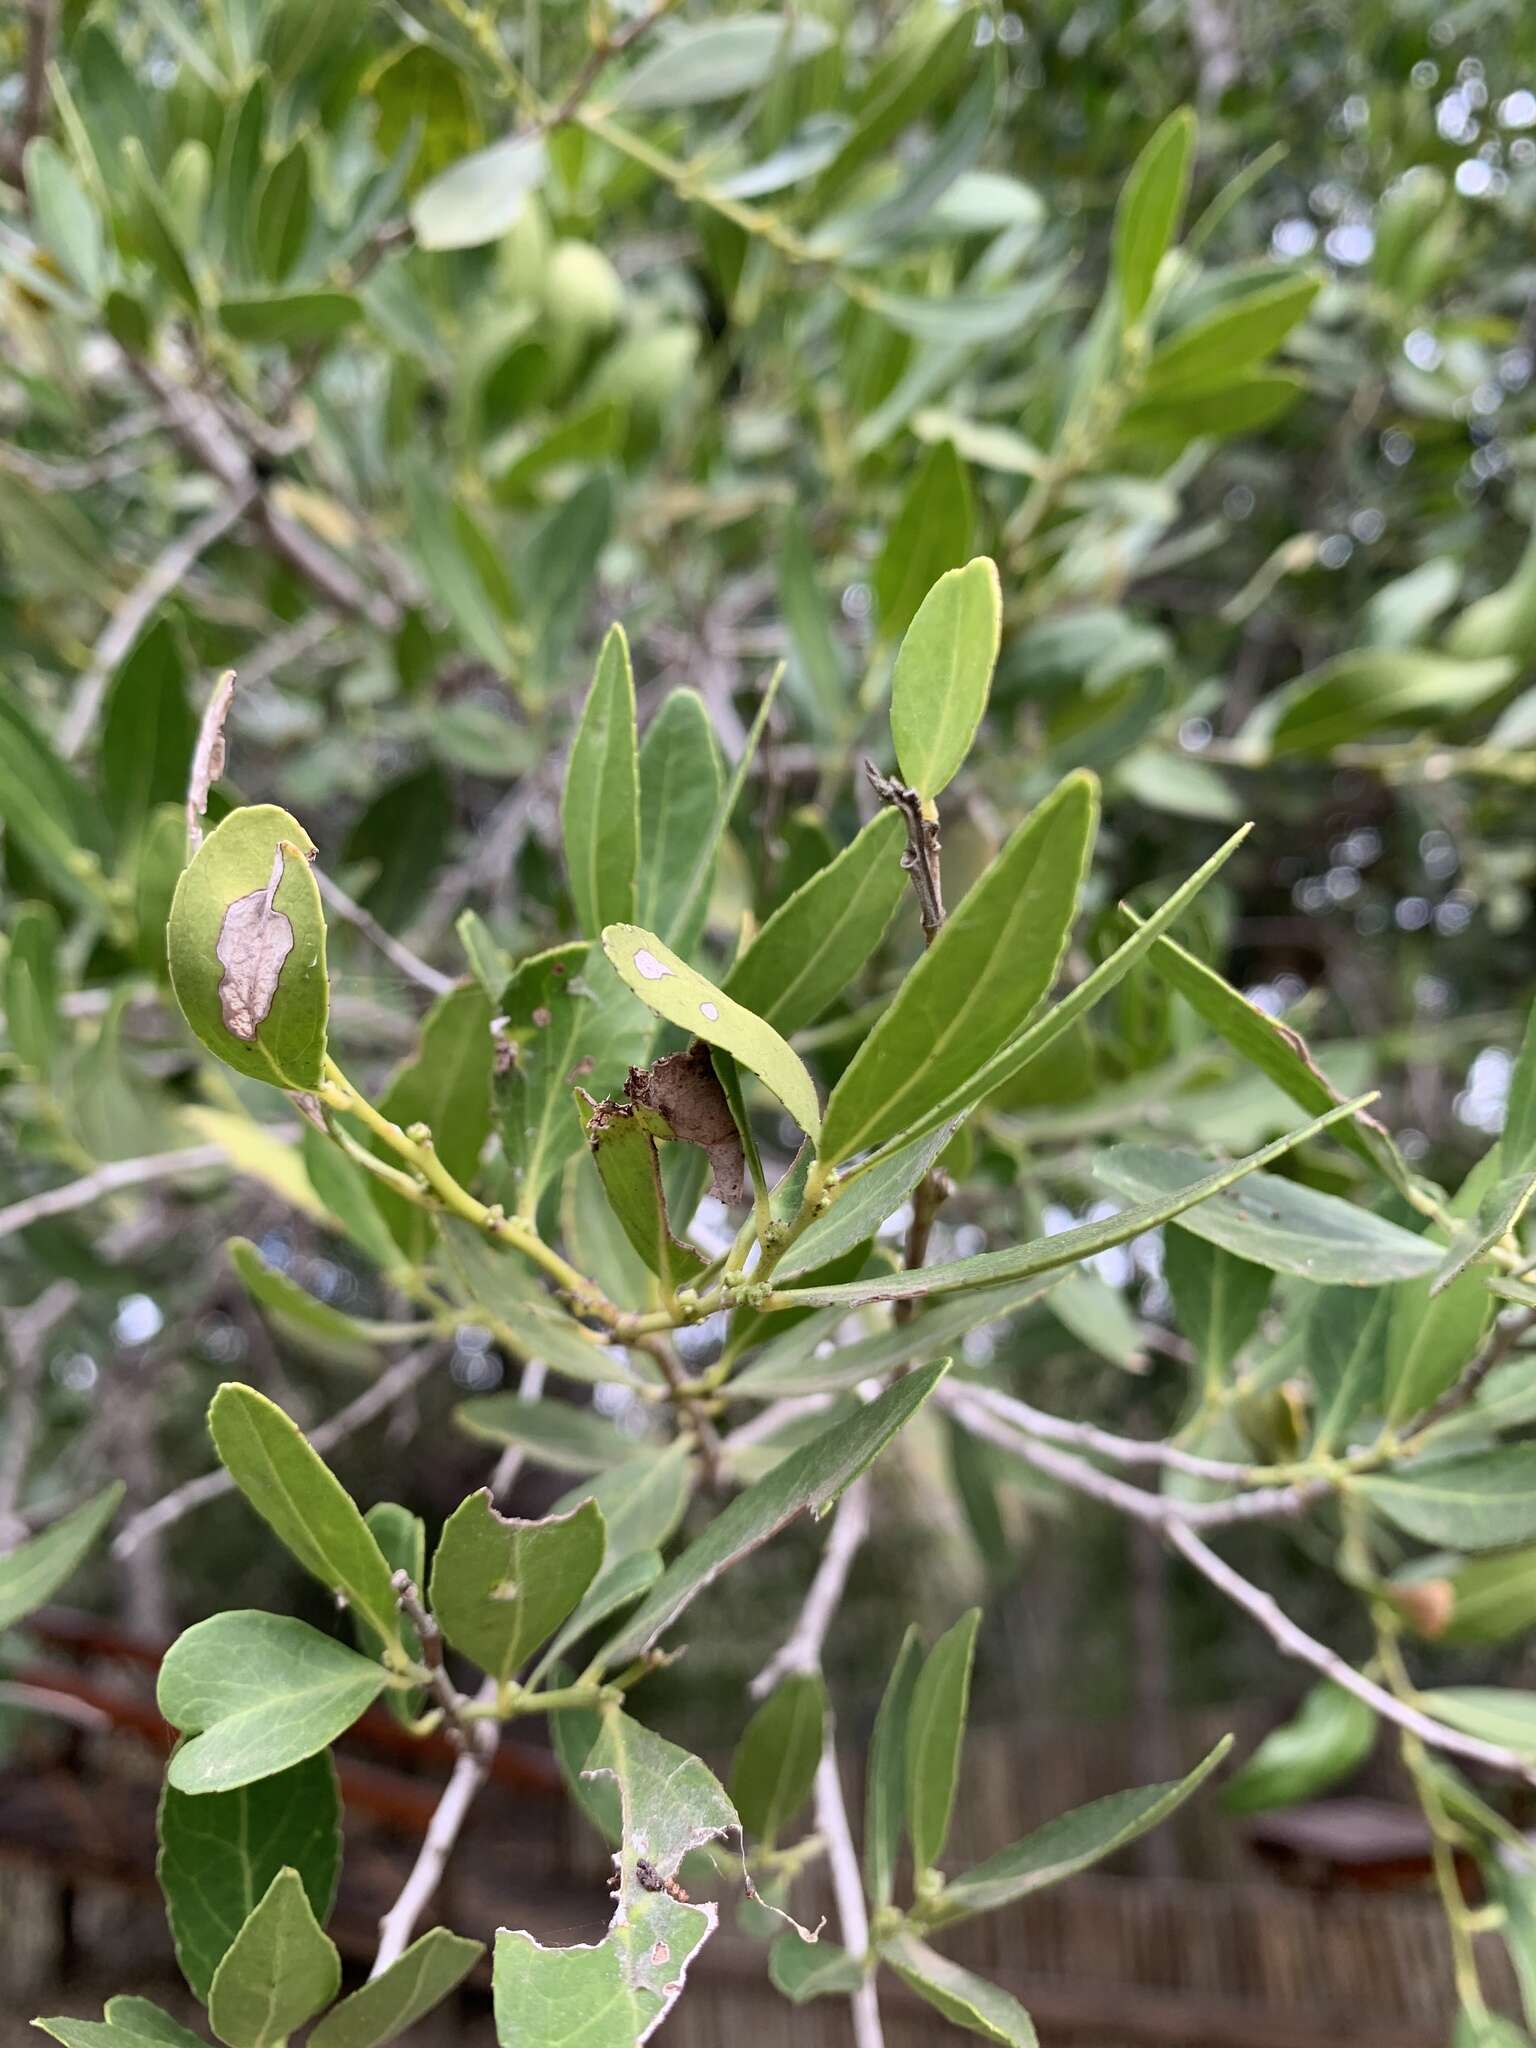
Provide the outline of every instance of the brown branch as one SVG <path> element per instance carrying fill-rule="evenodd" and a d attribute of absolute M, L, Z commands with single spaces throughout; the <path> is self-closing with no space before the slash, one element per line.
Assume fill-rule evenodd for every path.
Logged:
<path fill-rule="evenodd" d="M 908 844 L 900 863 L 911 879 L 918 902 L 925 944 L 930 946 L 945 920 L 940 868 L 941 839 L 938 816 L 927 816 L 918 793 L 895 778 L 883 775 L 871 760 L 864 761 L 866 776 L 880 802 L 899 810 L 907 830 Z"/>
<path fill-rule="evenodd" d="M 3 171 L 9 182 L 20 187 L 24 182 L 24 160 L 27 144 L 44 130 L 48 103 L 48 71 L 58 26 L 59 0 L 28 0 L 27 15 L 28 22 L 21 101 L 15 131 L 4 153 Z"/>

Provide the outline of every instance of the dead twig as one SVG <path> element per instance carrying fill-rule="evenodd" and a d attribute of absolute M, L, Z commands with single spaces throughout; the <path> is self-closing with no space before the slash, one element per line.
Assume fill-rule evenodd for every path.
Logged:
<path fill-rule="evenodd" d="M 77 1180 L 22 1199 L 0 1209 L 0 1240 L 36 1223 L 84 1207 L 108 1195 L 162 1180 L 229 1164 L 222 1146 L 202 1145 L 105 1164 Z"/>
<path fill-rule="evenodd" d="M 186 802 L 188 860 L 194 855 L 202 843 L 202 826 L 212 785 L 224 772 L 226 761 L 225 725 L 232 704 L 236 677 L 234 670 L 224 672 L 216 685 L 203 714 L 191 764 Z"/>

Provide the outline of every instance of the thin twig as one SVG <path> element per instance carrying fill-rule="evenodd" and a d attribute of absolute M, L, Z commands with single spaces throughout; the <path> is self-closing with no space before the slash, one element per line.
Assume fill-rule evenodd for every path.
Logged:
<path fill-rule="evenodd" d="M 391 1576 L 399 1610 L 415 1631 L 420 1647 L 422 1665 L 428 1674 L 427 1685 L 443 1714 L 449 1736 L 460 1744 L 465 1743 L 471 1723 L 464 1719 L 464 1709 L 470 1703 L 453 1683 L 446 1669 L 441 1628 L 428 1609 L 409 1573 L 401 1568 Z"/>
<path fill-rule="evenodd" d="M 728 1461 L 739 1451 L 750 1448 L 770 1438 L 789 1423 L 829 1409 L 834 1403 L 834 1397 L 828 1394 L 812 1394 L 785 1398 L 771 1404 L 730 1433 L 722 1442 L 722 1452 Z"/>
<path fill-rule="evenodd" d="M 1426 1745 L 1536 1782 L 1536 1765 L 1517 1752 L 1446 1727 L 1362 1675 L 1327 1646 L 1307 1634 L 1281 1610 L 1272 1597 L 1250 1583 L 1210 1549 L 1188 1523 L 1174 1518 L 1165 1525 L 1168 1540 L 1206 1579 L 1261 1626 L 1283 1653 L 1308 1665 L 1373 1708 L 1379 1715 L 1420 1738 Z"/>
<path fill-rule="evenodd" d="M 442 1354 L 439 1346 L 429 1345 L 407 1354 L 390 1366 L 358 1397 L 308 1434 L 315 1451 L 324 1453 L 372 1421 L 428 1375 Z M 130 1557 L 147 1538 L 201 1506 L 232 1491 L 234 1482 L 222 1467 L 188 1481 L 131 1517 L 115 1537 L 111 1552 L 119 1561 Z"/>
<path fill-rule="evenodd" d="M 75 494 L 140 473 L 158 452 L 152 445 L 115 450 L 88 461 L 57 462 L 8 444 L 0 444 L 0 472 L 14 475 L 38 492 Z"/>
<path fill-rule="evenodd" d="M 564 97 L 542 125 L 548 128 L 557 127 L 572 119 L 606 64 L 629 48 L 677 5 L 677 0 L 655 0 L 650 10 L 596 41 Z"/>
<path fill-rule="evenodd" d="M 43 1220 L 82 1208 L 108 1195 L 161 1180 L 230 1164 L 222 1146 L 200 1145 L 169 1152 L 108 1163 L 77 1180 L 25 1198 L 0 1209 L 0 1240 Z"/>
<path fill-rule="evenodd" d="M 186 801 L 188 860 L 202 844 L 202 822 L 206 813 L 210 789 L 224 772 L 226 761 L 225 726 L 232 703 L 236 678 L 235 670 L 227 670 L 219 679 L 204 710 L 192 758 Z"/>
<path fill-rule="evenodd" d="M 324 872 L 316 869 L 316 877 L 320 892 L 345 921 L 352 924 L 402 973 L 435 996 L 445 994 L 457 985 L 454 978 L 435 969 L 389 932 L 361 905 Z"/>
<path fill-rule="evenodd" d="M 1417 1436 L 1468 1405 L 1474 1398 L 1492 1371 L 1514 1351 L 1522 1339 L 1536 1324 L 1536 1305 L 1497 1318 L 1482 1346 L 1465 1367 L 1455 1383 L 1424 1411 L 1411 1427 L 1411 1433 Z"/>
<path fill-rule="evenodd" d="M 787 1675 L 819 1672 L 826 1638 L 844 1593 L 851 1565 L 868 1532 L 870 1523 L 868 1482 L 861 1477 L 847 1489 L 837 1507 L 824 1551 L 793 1631 L 749 1685 L 753 1698 L 765 1697 Z"/>
<path fill-rule="evenodd" d="M 105 1731 L 112 1726 L 111 1716 L 101 1709 L 68 1693 L 20 1681 L 0 1681 L 0 1706 L 51 1715 L 93 1731 Z"/>
<path fill-rule="evenodd" d="M 815 1826 L 824 1844 L 843 1948 L 853 1957 L 863 1962 L 869 1951 L 869 1925 L 858 1858 L 851 1835 L 834 1743 L 830 1736 L 824 1746 L 814 1783 Z M 855 2048 L 885 2048 L 874 1973 L 868 1973 L 850 1999 Z"/>
<path fill-rule="evenodd" d="M 881 803 L 898 809 L 907 829 L 908 843 L 900 864 L 910 877 L 918 901 L 925 945 L 930 945 L 945 921 L 941 882 L 939 822 L 937 816 L 927 816 L 918 792 L 894 778 L 886 776 L 868 759 L 864 765 L 868 781 Z"/>
<path fill-rule="evenodd" d="M 409 1944 L 416 1925 L 439 1886 L 446 1865 L 474 1801 L 487 1778 L 500 1737 L 500 1723 L 488 1718 L 471 1722 L 464 1750 L 459 1755 L 429 1824 L 419 1854 L 395 1902 L 380 1920 L 380 1941 L 369 1977 L 376 1978 L 396 1962 Z M 481 1690 L 481 1700 L 494 1699 L 494 1679 Z"/>
<path fill-rule="evenodd" d="M 112 678 L 161 604 L 172 595 L 200 558 L 249 512 L 259 493 L 253 479 L 226 494 L 163 549 L 130 592 L 114 610 L 94 645 L 88 667 L 77 682 L 69 708 L 61 724 L 58 745 L 66 759 L 78 754 L 95 725 L 101 704 Z"/>
<path fill-rule="evenodd" d="M 1142 1490 L 1005 1422 L 970 1397 L 970 1387 L 941 1385 L 935 1397 L 975 1434 L 1000 1446 L 1069 1488 L 1133 1518 L 1159 1528 L 1228 1526 L 1242 1522 L 1295 1518 L 1332 1492 L 1327 1481 L 1260 1489 L 1223 1501 L 1207 1503 L 1190 1502 Z"/>
<path fill-rule="evenodd" d="M 504 1498 L 511 1488 L 525 1460 L 526 1452 L 523 1446 L 515 1443 L 508 1445 L 499 1457 L 488 1484 L 493 1501 Z M 546 1378 L 546 1366 L 542 1360 L 531 1358 L 524 1363 L 518 1387 L 518 1399 L 526 1404 L 536 1401 L 542 1393 Z"/>
<path fill-rule="evenodd" d="M 1255 1468 L 1240 1463 L 1201 1457 L 1164 1442 L 1129 1439 L 1105 1431 L 1090 1423 L 1076 1422 L 1045 1413 L 999 1390 L 970 1381 L 961 1383 L 966 1401 L 980 1405 L 1032 1436 L 1076 1447 L 1122 1466 L 1158 1466 L 1217 1483 L 1254 1484 Z"/>

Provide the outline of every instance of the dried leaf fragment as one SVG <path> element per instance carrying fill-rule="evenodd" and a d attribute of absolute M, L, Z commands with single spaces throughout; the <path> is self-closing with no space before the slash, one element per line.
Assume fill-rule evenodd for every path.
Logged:
<path fill-rule="evenodd" d="M 744 1155 L 741 1140 L 724 1091 L 715 1072 L 708 1045 L 696 1040 L 685 1052 L 664 1056 L 647 1069 L 631 1069 L 624 1090 L 630 1103 L 661 1115 L 677 1141 L 697 1145 L 707 1153 L 713 1172 L 713 1194 L 728 1207 L 744 1205 L 748 1198 Z"/>
<path fill-rule="evenodd" d="M 275 895 L 282 878 L 286 852 L 295 850 L 280 842 L 275 852 L 272 870 L 267 884 L 232 902 L 225 913 L 215 951 L 224 971 L 218 990 L 222 1021 L 230 1034 L 247 1043 L 254 1041 L 259 1027 L 272 1008 L 283 967 L 295 943 L 290 918 L 275 908 Z"/>

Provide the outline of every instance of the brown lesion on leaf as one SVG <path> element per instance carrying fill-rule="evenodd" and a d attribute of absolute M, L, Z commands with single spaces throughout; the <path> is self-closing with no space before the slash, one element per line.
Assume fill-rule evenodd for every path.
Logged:
<path fill-rule="evenodd" d="M 268 883 L 231 902 L 224 915 L 214 953 L 224 970 L 218 992 L 222 1021 L 230 1034 L 247 1043 L 253 1042 L 275 999 L 282 970 L 295 944 L 291 920 L 275 907 L 275 896 L 282 879 L 286 856 L 306 857 L 287 842 L 278 842 Z"/>
<path fill-rule="evenodd" d="M 662 1116 L 674 1140 L 699 1146 L 707 1154 L 713 1173 L 712 1193 L 727 1207 L 743 1206 L 748 1198 L 744 1152 L 730 1105 L 714 1069 L 709 1047 L 697 1039 L 685 1052 L 665 1056 L 646 1069 L 631 1068 L 624 1090 L 630 1105 Z"/>

